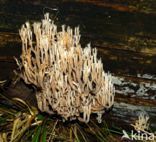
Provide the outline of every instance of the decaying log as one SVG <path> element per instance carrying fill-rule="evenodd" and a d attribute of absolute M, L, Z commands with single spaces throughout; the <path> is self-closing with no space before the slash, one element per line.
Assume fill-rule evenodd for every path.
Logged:
<path fill-rule="evenodd" d="M 134 124 L 135 120 L 137 120 L 141 112 L 146 113 L 149 117 L 150 128 L 153 130 L 155 130 L 156 126 L 156 122 L 155 124 L 156 118 L 156 106 L 151 106 L 139 105 L 139 102 L 138 105 L 129 104 L 131 103 L 129 100 L 129 103 L 125 103 L 121 102 L 121 103 L 116 102 L 114 105 L 113 109 L 107 114 L 104 117 L 108 123 L 111 123 L 108 125 L 115 126 L 116 126 L 122 129 L 128 130 L 132 129 L 131 123 L 132 124 Z"/>

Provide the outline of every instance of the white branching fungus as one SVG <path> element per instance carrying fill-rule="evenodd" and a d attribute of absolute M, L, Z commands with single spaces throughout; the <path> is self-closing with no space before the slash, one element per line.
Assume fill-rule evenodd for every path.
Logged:
<path fill-rule="evenodd" d="M 149 116 L 143 112 L 142 111 L 139 115 L 137 120 L 136 120 L 134 125 L 132 124 L 131 124 L 134 128 L 135 130 L 140 131 L 144 131 L 149 129 Z"/>
<path fill-rule="evenodd" d="M 56 25 L 49 18 L 49 14 L 45 14 L 45 18 L 43 19 L 41 23 L 34 23 L 32 28 L 28 21 L 19 31 L 22 42 L 22 49 L 21 60 L 19 61 L 16 60 L 20 70 L 19 76 L 28 84 L 33 84 L 36 88 L 40 88 L 36 93 L 36 95 L 38 106 L 41 111 L 46 112 L 50 114 L 57 114 L 61 116 L 64 120 L 71 119 L 69 120 L 78 119 L 87 123 L 90 119 L 91 113 L 98 113 L 98 122 L 101 116 L 105 109 L 109 108 L 113 105 L 114 101 L 115 90 L 111 80 L 112 80 L 111 75 L 104 72 L 102 63 L 101 59 L 97 59 L 97 52 L 96 48 L 91 48 L 90 44 L 83 48 L 81 47 L 80 40 L 79 28 L 78 27 L 73 30 L 69 27 L 62 26 L 62 30 L 58 31 Z"/>

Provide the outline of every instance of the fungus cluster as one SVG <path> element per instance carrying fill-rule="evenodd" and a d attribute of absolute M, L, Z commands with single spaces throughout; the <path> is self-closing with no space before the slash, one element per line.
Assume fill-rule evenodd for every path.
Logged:
<path fill-rule="evenodd" d="M 97 52 L 96 48 L 91 48 L 90 43 L 84 48 L 81 47 L 80 40 L 79 28 L 78 27 L 73 30 L 69 27 L 62 26 L 62 29 L 59 31 L 53 21 L 49 18 L 49 14 L 45 14 L 44 19 L 39 23 L 35 23 L 31 26 L 28 22 L 22 26 L 19 32 L 22 42 L 22 53 L 20 58 L 17 62 L 20 71 L 19 75 L 27 84 L 31 84 L 39 88 L 36 94 L 37 101 L 38 107 L 41 111 L 46 112 L 50 114 L 56 114 L 60 115 L 63 119 L 68 120 L 72 120 L 77 119 L 84 122 L 88 122 L 92 113 L 98 114 L 98 118 L 99 122 L 104 111 L 109 108 L 113 105 L 114 101 L 115 90 L 111 80 L 111 75 L 104 72 L 102 63 L 101 59 L 97 59 Z"/>

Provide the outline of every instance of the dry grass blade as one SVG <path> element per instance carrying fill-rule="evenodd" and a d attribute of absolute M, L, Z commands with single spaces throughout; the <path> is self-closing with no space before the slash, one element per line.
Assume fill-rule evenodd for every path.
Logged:
<path fill-rule="evenodd" d="M 85 136 L 85 134 L 82 130 L 78 124 L 76 125 L 77 127 L 77 129 L 82 137 L 84 141 L 84 142 L 88 142 Z"/>
<path fill-rule="evenodd" d="M 18 142 L 19 140 L 27 129 L 30 127 L 31 123 L 34 118 L 34 116 L 24 113 L 22 114 L 20 115 L 22 116 L 20 116 L 14 120 L 13 125 L 12 133 L 11 134 L 11 138 L 10 142 Z"/>
<path fill-rule="evenodd" d="M 6 114 L 10 115 L 15 116 L 15 111 L 12 109 L 10 109 L 0 106 L 0 115 L 3 116 L 1 115 Z"/>
<path fill-rule="evenodd" d="M 25 133 L 31 126 L 31 125 L 34 121 L 37 123 L 39 122 L 35 121 L 36 116 L 38 113 L 37 109 L 30 106 L 24 101 L 18 98 L 10 99 L 9 99 L 1 94 L 0 95 L 1 100 L 0 105 L 0 119 L 1 125 L 0 123 L 1 129 L 0 138 L 0 142 L 17 142 L 23 137 Z"/>
<path fill-rule="evenodd" d="M 1 81 L 0 79 L 0 86 L 2 83 L 2 85 L 8 80 L 3 80 Z"/>
<path fill-rule="evenodd" d="M 17 101 L 25 105 L 28 109 L 31 115 L 34 116 L 37 114 L 38 114 L 38 112 L 36 108 L 29 106 L 26 102 L 21 99 L 17 98 L 13 98 L 14 101 Z"/>
<path fill-rule="evenodd" d="M 33 108 L 30 106 L 24 101 L 18 98 L 13 98 L 14 101 L 18 101 L 20 103 L 24 105 L 28 108 L 30 114 L 26 113 L 20 113 L 20 115 L 15 119 L 13 123 L 13 127 L 11 135 L 11 140 L 9 141 L 14 142 L 18 142 L 18 140 L 22 137 L 24 133 L 31 125 L 33 121 L 38 113 L 37 109 Z M 35 122 L 36 124 L 40 124 L 41 123 Z"/>
<path fill-rule="evenodd" d="M 70 140 L 68 141 L 72 142 L 73 138 L 73 133 L 71 128 L 70 131 Z"/>
<path fill-rule="evenodd" d="M 74 139 L 75 142 L 80 142 L 80 141 L 77 131 L 77 127 L 75 125 L 73 129 L 73 127 L 71 127 L 73 133 L 75 137 L 75 141 Z"/>
<path fill-rule="evenodd" d="M 53 140 L 55 134 L 54 134 L 56 126 L 58 122 L 58 120 L 55 121 L 57 122 L 55 122 L 51 132 L 49 137 L 47 141 L 49 142 Z"/>
<path fill-rule="evenodd" d="M 7 134 L 5 133 L 0 133 L 0 142 L 7 142 Z"/>

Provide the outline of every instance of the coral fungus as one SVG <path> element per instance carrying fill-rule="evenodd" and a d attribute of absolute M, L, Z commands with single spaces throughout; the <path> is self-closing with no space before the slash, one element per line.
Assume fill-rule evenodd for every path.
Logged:
<path fill-rule="evenodd" d="M 72 120 L 77 119 L 81 121 L 88 122 L 90 118 L 91 113 L 95 113 L 98 114 L 98 119 L 100 122 L 101 117 L 105 110 L 113 105 L 114 101 L 115 90 L 113 85 L 111 81 L 111 75 L 104 72 L 102 63 L 101 59 L 97 59 L 97 52 L 96 48 L 91 48 L 90 43 L 84 48 L 81 47 L 80 40 L 79 28 L 78 27 L 73 30 L 69 27 L 62 26 L 62 30 L 59 31 L 53 21 L 49 18 L 49 14 L 45 14 L 45 18 L 43 19 L 41 23 L 34 23 L 32 27 L 28 22 L 22 26 L 19 32 L 22 42 L 22 52 L 20 60 L 16 60 L 20 71 L 19 75 L 27 84 L 31 84 L 39 88 L 36 94 L 37 101 L 39 109 L 44 112 L 51 114 L 56 114 L 60 115 L 63 119 L 68 120 Z"/>

